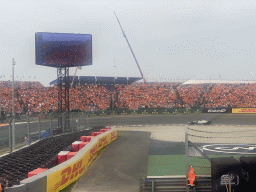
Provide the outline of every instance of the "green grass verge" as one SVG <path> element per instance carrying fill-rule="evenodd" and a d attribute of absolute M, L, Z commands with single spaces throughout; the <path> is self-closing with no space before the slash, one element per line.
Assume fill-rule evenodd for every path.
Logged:
<path fill-rule="evenodd" d="M 185 155 L 149 155 L 148 157 L 147 176 L 161 176 L 180 175 L 185 175 Z"/>
<path fill-rule="evenodd" d="M 148 157 L 147 176 L 166 176 L 181 175 L 185 175 L 185 167 L 186 159 L 185 155 L 149 155 Z M 211 175 L 211 162 L 205 158 L 201 156 L 196 156 L 198 157 L 189 157 L 188 160 L 188 165 L 192 165 L 195 171 L 196 175 Z M 226 157 L 230 157 L 230 155 L 210 155 L 207 157 L 211 158 Z M 233 157 L 239 161 L 240 161 L 240 159 L 241 155 L 233 155 Z M 254 156 L 255 158 L 255 155 L 243 155 L 246 156 Z"/>

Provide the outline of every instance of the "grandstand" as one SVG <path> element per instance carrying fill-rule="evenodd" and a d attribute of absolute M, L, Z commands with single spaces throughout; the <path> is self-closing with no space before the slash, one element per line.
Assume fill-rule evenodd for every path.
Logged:
<path fill-rule="evenodd" d="M 200 84 L 196 83 L 163 83 L 149 82 L 145 84 L 134 82 L 140 78 L 128 78 L 128 84 L 123 82 L 125 81 L 121 78 L 113 79 L 109 78 L 107 82 L 103 79 L 97 78 L 97 82 L 86 84 L 83 80 L 80 86 L 75 86 L 70 89 L 70 110 L 78 109 L 82 111 L 105 110 L 109 109 L 112 105 L 116 108 L 138 109 L 139 108 L 183 108 L 200 107 L 204 108 L 233 107 L 256 107 L 256 85 L 254 81 L 250 82 L 231 83 L 228 81 L 222 81 L 222 83 L 209 83 L 205 81 Z M 44 87 L 38 82 L 16 82 L 15 91 L 15 107 L 17 113 L 39 112 L 42 111 L 55 111 L 58 109 L 57 96 L 57 89 L 55 86 L 51 87 Z M 7 113 L 11 112 L 11 99 L 12 91 L 10 82 L 2 81 L 1 84 L 1 109 Z"/>

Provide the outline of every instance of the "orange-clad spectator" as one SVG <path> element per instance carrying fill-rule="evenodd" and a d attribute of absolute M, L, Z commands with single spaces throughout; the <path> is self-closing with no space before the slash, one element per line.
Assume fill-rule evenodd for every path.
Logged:
<path fill-rule="evenodd" d="M 189 184 L 187 185 L 194 186 L 195 184 L 195 172 L 192 166 L 190 166 L 189 169 L 188 174 L 188 178 Z"/>
<path fill-rule="evenodd" d="M 78 86 L 70 89 L 69 93 L 70 109 L 79 109 L 83 111 L 101 110 L 105 110 L 109 108 L 111 104 L 115 107 L 132 109 L 145 108 L 169 108 L 173 107 L 177 108 L 182 107 L 189 108 L 193 106 L 209 108 L 218 107 L 256 107 L 256 84 L 211 84 L 206 87 L 202 85 L 185 85 L 170 83 L 149 83 L 143 84 L 135 83 L 131 85 L 116 85 L 114 91 L 105 86 L 93 85 Z M 37 82 L 15 82 L 15 107 L 17 113 L 25 113 L 45 111 L 56 111 L 58 108 L 58 89 L 55 87 L 46 88 Z M 0 105 L 2 110 L 7 112 L 11 112 L 12 106 L 12 96 L 11 81 L 2 81 L 0 84 L 0 93 L 1 101 Z"/>

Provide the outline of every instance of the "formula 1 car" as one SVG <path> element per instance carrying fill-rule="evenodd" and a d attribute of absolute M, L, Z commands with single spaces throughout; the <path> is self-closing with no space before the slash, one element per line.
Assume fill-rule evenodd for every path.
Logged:
<path fill-rule="evenodd" d="M 194 124 L 201 125 L 210 125 L 211 123 L 211 121 L 207 120 L 196 120 L 198 121 L 192 121 L 187 123 L 190 125 L 196 125 Z"/>

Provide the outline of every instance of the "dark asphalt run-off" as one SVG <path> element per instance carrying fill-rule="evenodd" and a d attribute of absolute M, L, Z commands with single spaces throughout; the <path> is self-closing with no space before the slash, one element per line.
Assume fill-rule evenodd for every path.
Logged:
<path fill-rule="evenodd" d="M 102 152 L 96 159 L 89 167 L 86 171 L 83 176 L 81 176 L 73 187 L 71 191 L 76 192 L 82 191 L 84 192 L 88 191 L 92 192 L 109 191 L 125 191 L 123 192 L 139 191 L 139 179 L 147 176 L 147 168 L 150 138 L 151 133 L 147 132 L 125 131 L 117 131 L 120 136 L 114 141 L 106 148 Z"/>

